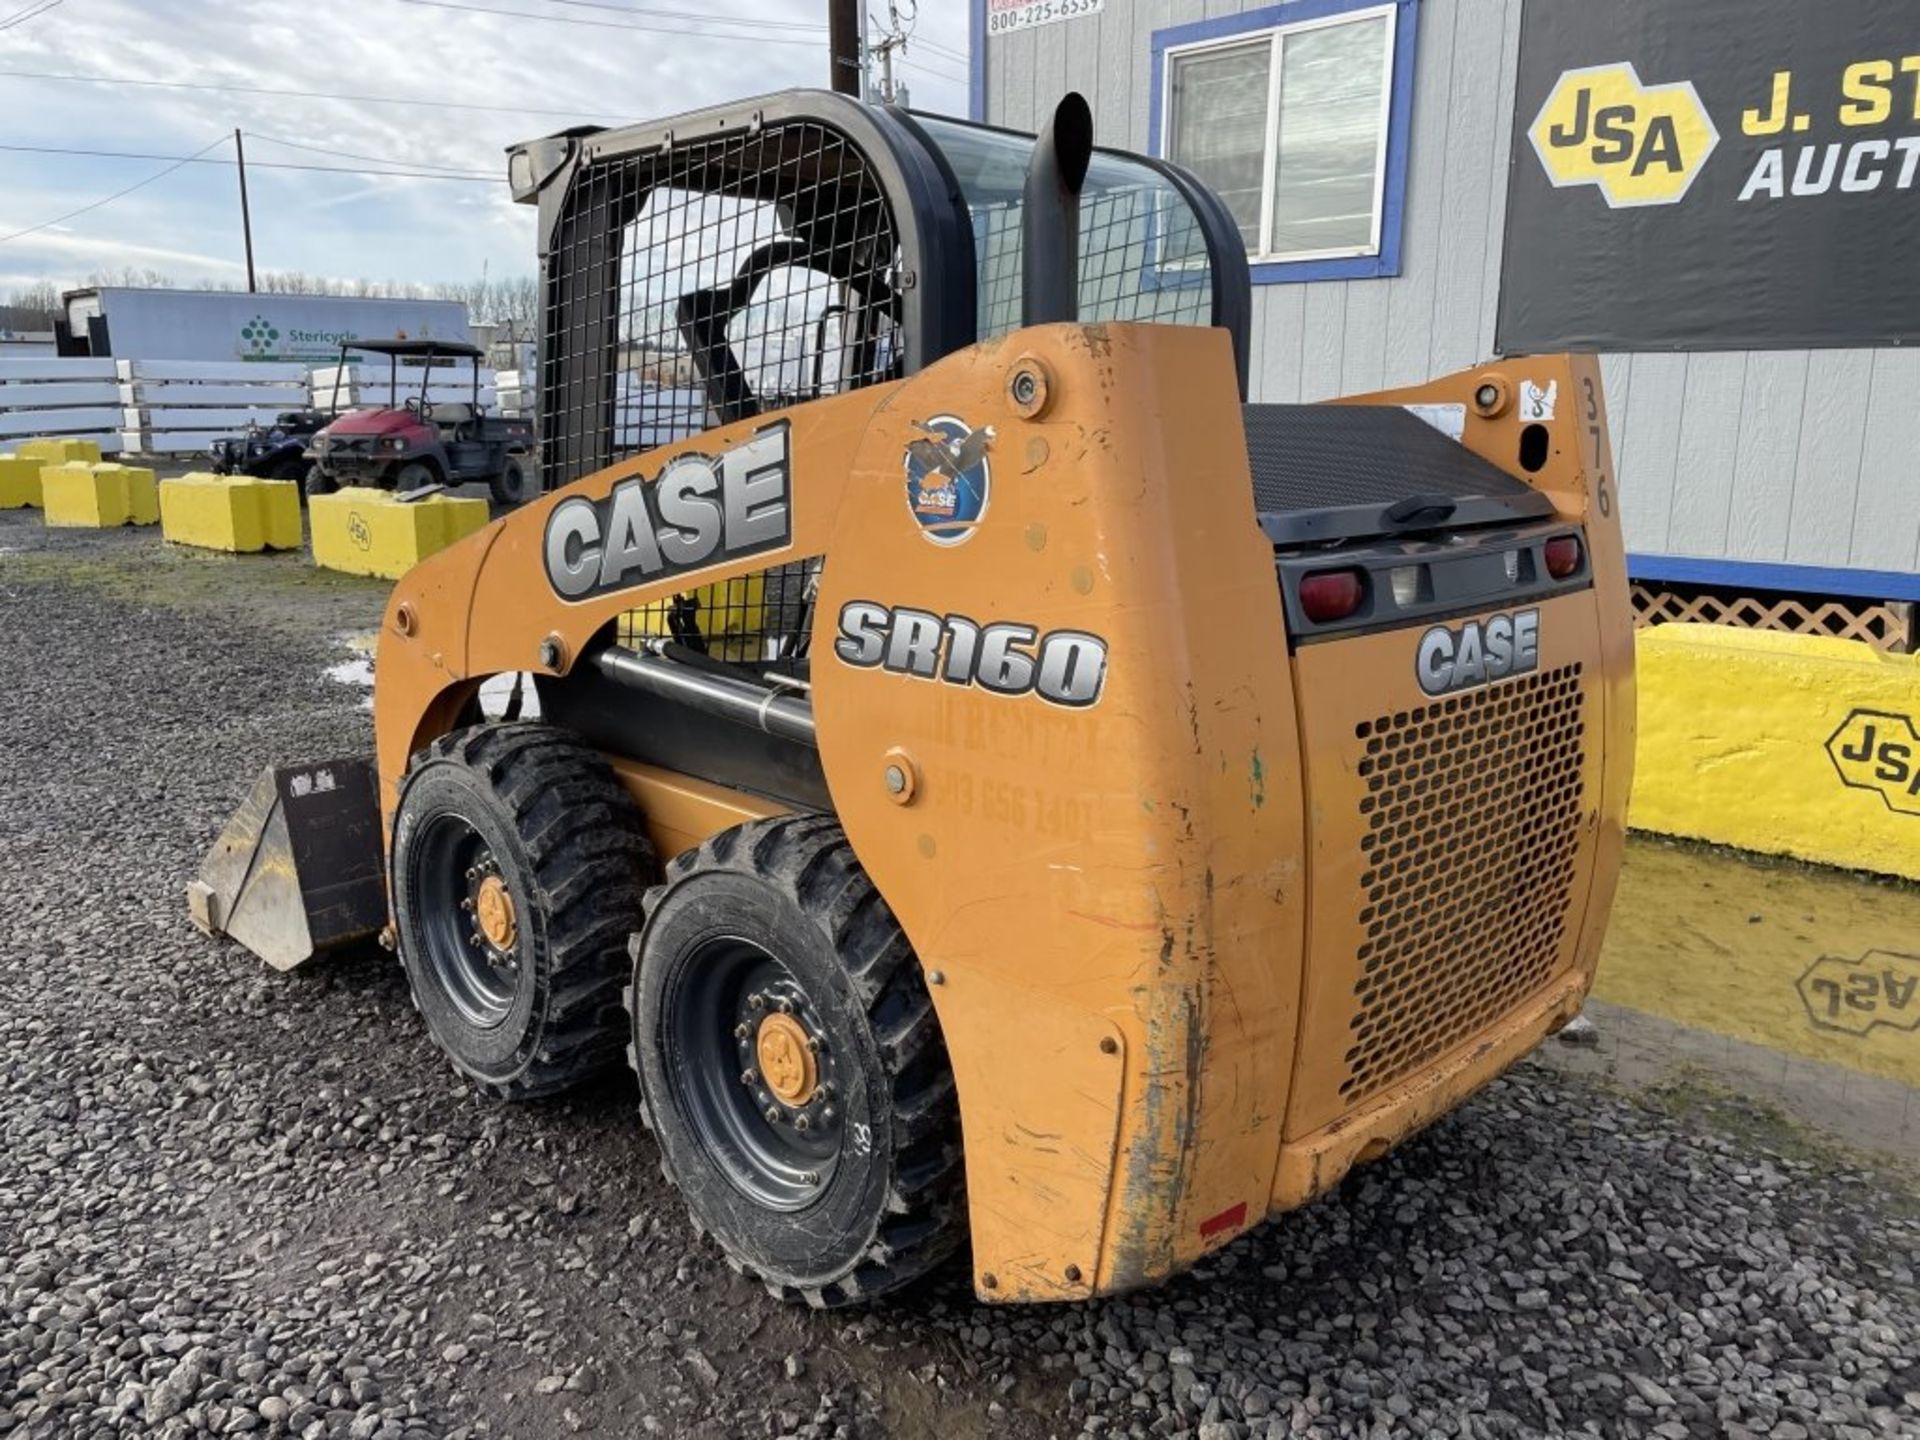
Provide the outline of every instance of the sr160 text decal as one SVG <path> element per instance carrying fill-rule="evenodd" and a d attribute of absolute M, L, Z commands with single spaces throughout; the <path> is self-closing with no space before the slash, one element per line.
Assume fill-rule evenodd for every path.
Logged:
<path fill-rule="evenodd" d="M 1013 696 L 1033 693 L 1056 705 L 1079 708 L 1095 705 L 1103 690 L 1107 661 L 1107 642 L 1087 632 L 1061 629 L 1041 635 L 1033 625 L 1017 623 L 981 623 L 960 615 L 940 615 L 915 609 L 853 600 L 842 608 L 834 651 L 844 663 Z"/>

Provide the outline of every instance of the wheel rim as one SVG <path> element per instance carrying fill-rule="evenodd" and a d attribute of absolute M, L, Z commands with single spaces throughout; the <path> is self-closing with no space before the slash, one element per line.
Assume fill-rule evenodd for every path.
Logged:
<path fill-rule="evenodd" d="M 514 1007 L 521 983 L 519 944 L 524 929 L 513 893 L 490 846 L 470 821 L 447 813 L 426 822 L 413 847 L 411 892 L 419 911 L 419 932 L 433 976 L 464 1022 L 481 1030 L 502 1025 Z"/>
<path fill-rule="evenodd" d="M 836 1055 L 810 998 L 791 969 L 753 942 L 736 936 L 707 940 L 687 957 L 661 1026 L 666 1071 L 676 1102 L 709 1160 L 738 1191 L 765 1207 L 785 1211 L 804 1209 L 826 1191 L 838 1169 L 846 1130 Z"/>

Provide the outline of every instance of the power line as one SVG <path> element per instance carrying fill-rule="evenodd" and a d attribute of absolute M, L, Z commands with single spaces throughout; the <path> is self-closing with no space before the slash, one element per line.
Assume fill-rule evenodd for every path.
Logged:
<path fill-rule="evenodd" d="M 965 82 L 969 77 L 965 72 L 955 72 L 924 60 L 912 59 L 903 56 L 898 62 L 903 68 L 915 69 L 925 74 L 957 82 Z"/>
<path fill-rule="evenodd" d="M 410 170 L 375 170 L 305 164 L 294 162 L 273 162 L 256 160 L 250 162 L 249 169 L 272 169 L 378 177 L 434 179 L 475 183 L 504 184 L 504 175 L 473 171 L 456 173 Z M 203 159 L 204 152 L 194 156 L 180 157 L 151 153 L 0 143 L 0 151 L 118 159 L 173 160 L 180 164 L 195 163 L 226 165 L 234 163 L 225 159 Z"/>
<path fill-rule="evenodd" d="M 551 0 L 551 3 L 566 5 L 576 8 L 592 9 L 662 18 L 684 19 L 704 23 L 708 22 L 747 25 L 757 30 L 776 29 L 824 34 L 827 27 L 806 22 L 764 20 L 756 18 L 661 10 L 649 7 L 607 3 L 607 0 Z"/>
<path fill-rule="evenodd" d="M 123 189 L 60 216 L 0 237 L 1 245 L 60 224 L 111 203 L 160 179 L 205 155 L 209 151 L 226 143 L 228 137 L 224 133 L 192 155 L 179 158 L 165 168 Z"/>
<path fill-rule="evenodd" d="M 8 30 L 49 11 L 64 1 L 62 0 L 36 0 L 36 3 L 29 5 L 0 21 L 0 31 Z"/>
<path fill-rule="evenodd" d="M 298 150 L 341 158 L 360 160 L 383 165 L 403 166 L 418 170 L 433 170 L 487 178 L 498 178 L 494 174 L 474 167 L 445 165 L 438 163 L 369 155 L 316 146 L 248 130 L 246 134 L 252 138 Z"/>
<path fill-rule="evenodd" d="M 512 10 L 493 9 L 446 0 L 401 0 L 401 3 L 491 16 L 673 35 L 695 38 L 729 40 L 765 45 L 801 45 L 811 48 L 817 47 L 817 40 L 692 30 L 658 25 L 634 24 Z M 759 29 L 755 21 L 727 21 L 716 22 L 748 26 Z"/>
<path fill-rule="evenodd" d="M 445 109 L 572 118 L 613 119 L 608 112 L 491 105 L 380 95 L 330 93 L 243 85 L 144 79 L 0 69 L 0 77 L 121 86 L 253 94 L 284 98 L 304 98 L 359 103 L 390 104 Z"/>
<path fill-rule="evenodd" d="M 923 36 L 915 35 L 910 38 L 921 48 L 929 50 L 965 65 L 969 63 L 969 57 L 963 53 L 937 43 Z"/>

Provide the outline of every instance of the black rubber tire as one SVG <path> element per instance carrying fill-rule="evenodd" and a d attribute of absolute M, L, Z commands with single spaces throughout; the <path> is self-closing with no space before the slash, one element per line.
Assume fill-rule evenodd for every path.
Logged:
<path fill-rule="evenodd" d="M 489 479 L 489 486 L 493 500 L 502 507 L 512 507 L 520 505 L 530 498 L 532 493 L 525 465 L 516 457 L 508 457 L 500 473 Z"/>
<path fill-rule="evenodd" d="M 600 755 L 568 732 L 538 721 L 482 724 L 444 736 L 416 759 L 401 786 L 390 874 L 398 946 L 415 1001 L 433 1039 L 461 1072 L 500 1098 L 518 1100 L 554 1094 L 620 1065 L 629 1027 L 620 1003 L 628 970 L 626 940 L 643 918 L 644 894 L 656 871 L 638 808 Z M 497 869 L 513 900 L 518 929 L 509 953 L 516 970 L 503 1014 L 478 1024 L 449 987 L 446 924 L 457 940 L 470 923 L 455 911 L 454 875 L 429 871 L 442 847 L 434 834 L 467 826 Z"/>
<path fill-rule="evenodd" d="M 714 1238 L 732 1267 L 762 1281 L 775 1297 L 830 1308 L 868 1301 L 920 1279 L 962 1246 L 966 1235 L 963 1157 L 956 1095 L 947 1054 L 918 961 L 895 917 L 859 865 L 844 834 L 830 817 L 807 816 L 753 822 L 718 834 L 670 864 L 666 884 L 649 894 L 647 926 L 633 939 L 634 981 L 626 1001 L 633 1020 L 632 1063 L 642 1082 L 642 1118 L 659 1142 L 663 1174 L 680 1189 L 697 1230 Z M 690 1110 L 688 1070 L 667 1036 L 690 976 L 716 945 L 742 941 L 774 957 L 805 997 L 803 1010 L 836 1067 L 832 1103 L 840 1107 L 843 1142 L 815 1197 L 777 1209 L 747 1193 L 704 1140 Z M 731 1011 L 715 1006 L 711 1027 L 721 1048 L 732 1051 Z M 871 1145 L 860 1154 L 855 1126 L 864 1126 Z"/>
<path fill-rule="evenodd" d="M 339 488 L 337 480 L 316 463 L 307 469 L 303 483 L 303 495 L 308 498 L 335 493 Z"/>
<path fill-rule="evenodd" d="M 406 492 L 441 482 L 442 478 L 436 466 L 427 461 L 412 461 L 400 466 L 393 474 L 390 488 L 396 492 Z"/>

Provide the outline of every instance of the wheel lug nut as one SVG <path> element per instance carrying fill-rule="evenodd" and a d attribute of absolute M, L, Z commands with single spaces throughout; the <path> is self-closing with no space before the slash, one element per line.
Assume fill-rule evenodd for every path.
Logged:
<path fill-rule="evenodd" d="M 471 897 L 465 898 L 461 901 L 461 908 L 465 911 L 471 912 L 474 908 L 474 902 Z"/>
<path fill-rule="evenodd" d="M 777 1011 L 783 1014 L 791 1014 L 794 1008 L 793 1002 L 788 998 L 783 996 L 777 998 L 774 1003 Z"/>
<path fill-rule="evenodd" d="M 757 1083 L 759 1078 L 755 1069 L 749 1068 L 742 1072 L 740 1079 L 741 1084 L 751 1087 Z"/>
<path fill-rule="evenodd" d="M 835 1120 L 837 1113 L 833 1107 L 829 1106 L 824 1108 L 820 1117 L 823 1124 L 831 1123 Z"/>
<path fill-rule="evenodd" d="M 744 1022 L 742 1022 L 735 1027 L 733 1033 L 736 1039 L 743 1040 L 750 1038 L 752 1032 L 751 1027 Z"/>
<path fill-rule="evenodd" d="M 748 1004 L 750 1008 L 756 1011 L 765 1009 L 767 1003 L 765 995 L 755 992 L 748 997 Z"/>
<path fill-rule="evenodd" d="M 465 873 L 465 878 L 470 881 L 478 879 L 480 873 L 478 867 L 469 867 Z"/>
<path fill-rule="evenodd" d="M 778 1106 L 770 1105 L 765 1112 L 765 1117 L 769 1124 L 779 1124 L 782 1117 L 782 1111 Z"/>
<path fill-rule="evenodd" d="M 801 1183 L 809 1185 L 818 1185 L 820 1181 L 819 1173 L 815 1171 L 806 1171 L 801 1173 L 800 1177 Z"/>
<path fill-rule="evenodd" d="M 808 1035 L 806 1042 L 806 1046 L 809 1051 L 817 1054 L 821 1048 L 821 1044 L 818 1036 Z"/>
<path fill-rule="evenodd" d="M 810 1129 L 810 1122 L 808 1118 L 804 1113 L 795 1118 L 794 1122 L 794 1127 L 798 1132 L 805 1133 Z"/>

